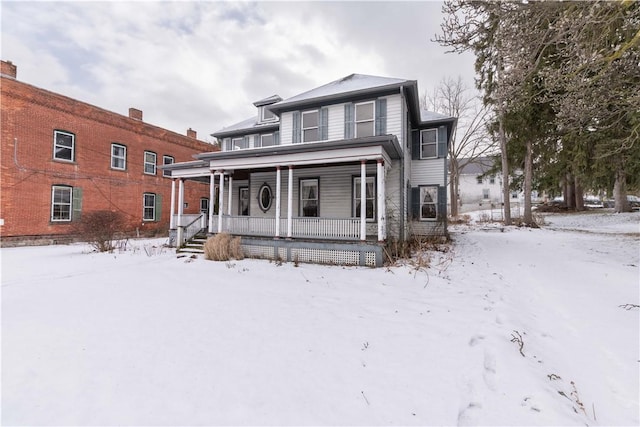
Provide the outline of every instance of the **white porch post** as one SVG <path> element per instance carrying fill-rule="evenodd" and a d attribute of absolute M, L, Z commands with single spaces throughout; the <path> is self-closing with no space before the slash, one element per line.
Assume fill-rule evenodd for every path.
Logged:
<path fill-rule="evenodd" d="M 288 183 L 288 194 L 287 217 L 287 237 L 290 238 L 292 237 L 292 218 L 293 208 L 292 204 L 293 186 L 293 166 L 289 164 Z"/>
<path fill-rule="evenodd" d="M 183 243 L 183 232 L 184 230 L 182 226 L 183 224 L 183 219 L 182 219 L 184 211 L 184 179 L 180 177 L 179 181 L 178 210 L 177 222 L 176 227 L 177 225 L 177 246 L 181 247 Z"/>
<path fill-rule="evenodd" d="M 208 233 L 213 233 L 213 222 L 215 198 L 215 172 L 211 170 L 210 175 L 210 186 L 209 199 L 210 201 L 209 205 L 208 228 Z"/>
<path fill-rule="evenodd" d="M 386 217 L 385 189 L 384 187 L 385 181 L 384 176 L 385 170 L 382 158 L 377 160 L 377 212 L 378 234 L 378 241 L 380 242 L 384 241 L 386 237 L 385 235 L 386 223 L 385 225 Z"/>
<path fill-rule="evenodd" d="M 232 198 L 233 192 L 232 187 L 233 179 L 232 175 L 229 175 L 228 184 L 228 192 L 229 190 L 228 197 L 228 207 L 227 211 L 229 216 L 231 216 L 232 212 Z"/>
<path fill-rule="evenodd" d="M 366 161 L 361 159 L 361 174 L 360 209 L 360 240 L 366 240 Z"/>
<path fill-rule="evenodd" d="M 175 211 L 175 200 L 176 184 L 175 186 L 176 180 L 172 179 L 171 189 L 170 214 L 170 229 L 174 229 L 175 227 L 175 217 L 174 219 Z"/>
<path fill-rule="evenodd" d="M 224 206 L 224 171 L 220 171 L 219 174 L 220 179 L 219 186 L 219 199 L 218 222 L 218 233 L 221 233 L 223 231 L 222 228 L 223 223 L 222 222 L 223 218 Z"/>
<path fill-rule="evenodd" d="M 277 165 L 276 170 L 276 195 L 275 218 L 275 237 L 279 239 L 280 233 L 280 227 L 281 205 L 281 167 Z"/>

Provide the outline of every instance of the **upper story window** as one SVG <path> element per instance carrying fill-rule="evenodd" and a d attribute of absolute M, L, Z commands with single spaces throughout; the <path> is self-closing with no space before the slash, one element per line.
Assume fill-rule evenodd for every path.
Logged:
<path fill-rule="evenodd" d="M 156 153 L 151 152 L 149 151 L 145 151 L 144 154 L 144 173 L 147 174 L 155 175 L 156 173 L 156 157 L 157 157 Z"/>
<path fill-rule="evenodd" d="M 274 113 L 267 109 L 266 106 L 262 106 L 264 107 L 260 107 L 260 116 L 261 122 L 276 121 L 277 117 Z"/>
<path fill-rule="evenodd" d="M 420 159 L 436 158 L 438 153 L 437 152 L 438 139 L 437 141 L 438 129 L 428 129 L 420 132 Z"/>
<path fill-rule="evenodd" d="M 231 139 L 227 141 L 227 144 L 226 151 L 231 151 L 241 149 L 248 148 L 248 138 L 240 137 L 238 138 L 231 138 Z"/>
<path fill-rule="evenodd" d="M 174 163 L 175 161 L 174 157 L 166 155 L 164 155 L 163 158 L 163 165 L 169 165 Z M 171 171 L 169 170 L 163 170 L 163 176 L 166 177 L 171 177 Z"/>
<path fill-rule="evenodd" d="M 319 140 L 319 117 L 318 110 L 314 111 L 302 112 L 302 142 L 310 142 Z"/>
<path fill-rule="evenodd" d="M 362 137 L 371 136 L 375 135 L 374 122 L 374 102 L 367 102 L 365 103 L 355 104 L 355 123 L 356 137 Z"/>
<path fill-rule="evenodd" d="M 126 146 L 121 144 L 113 143 L 111 146 L 111 168 L 113 169 L 122 170 L 126 170 Z"/>
<path fill-rule="evenodd" d="M 478 184 L 483 184 L 483 178 L 482 176 L 478 176 L 476 177 L 477 183 Z"/>
<path fill-rule="evenodd" d="M 54 153 L 53 158 L 56 160 L 71 161 L 75 161 L 75 135 L 71 133 L 63 131 L 56 130 L 54 133 Z"/>
<path fill-rule="evenodd" d="M 491 184 L 495 184 L 495 176 L 491 176 L 489 180 L 490 185 Z"/>
<path fill-rule="evenodd" d="M 265 135 L 260 135 L 260 146 L 262 147 L 266 147 L 276 145 L 275 141 L 275 137 L 274 134 L 263 134 Z"/>

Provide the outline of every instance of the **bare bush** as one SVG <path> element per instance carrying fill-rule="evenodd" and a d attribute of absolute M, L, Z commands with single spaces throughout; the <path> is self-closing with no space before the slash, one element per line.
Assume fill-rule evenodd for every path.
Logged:
<path fill-rule="evenodd" d="M 216 261 L 227 261 L 231 259 L 243 259 L 244 255 L 241 246 L 241 239 L 239 236 L 234 238 L 229 233 L 220 233 L 208 238 L 204 245 L 204 251 L 205 259 Z"/>
<path fill-rule="evenodd" d="M 81 221 L 75 225 L 75 233 L 77 234 L 99 252 L 109 252 L 115 250 L 117 237 L 124 232 L 126 225 L 124 216 L 121 212 L 104 210 L 90 212 L 83 214 Z"/>

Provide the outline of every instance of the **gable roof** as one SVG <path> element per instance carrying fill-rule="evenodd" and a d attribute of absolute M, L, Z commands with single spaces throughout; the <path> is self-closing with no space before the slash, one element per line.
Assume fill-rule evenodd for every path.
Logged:
<path fill-rule="evenodd" d="M 459 164 L 463 164 L 460 170 L 460 174 L 467 175 L 473 175 L 477 176 L 482 175 L 488 171 L 493 168 L 494 162 L 494 158 L 490 157 L 479 157 L 469 162 L 469 158 L 463 158 L 459 159 Z"/>
<path fill-rule="evenodd" d="M 331 82 L 317 88 L 307 91 L 271 105 L 269 109 L 276 114 L 287 109 L 293 109 L 306 104 L 319 103 L 329 99 L 338 101 L 360 95 L 379 92 L 387 90 L 397 90 L 404 86 L 417 86 L 416 80 L 410 80 L 358 74 L 352 74 Z"/>
<path fill-rule="evenodd" d="M 276 94 L 275 94 L 271 96 L 255 102 L 252 104 L 257 107 L 258 107 L 266 105 L 269 105 L 282 100 L 282 98 Z"/>

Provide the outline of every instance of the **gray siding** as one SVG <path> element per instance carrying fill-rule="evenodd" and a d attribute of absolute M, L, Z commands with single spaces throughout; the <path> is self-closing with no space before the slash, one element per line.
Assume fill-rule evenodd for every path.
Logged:
<path fill-rule="evenodd" d="M 292 144 L 292 129 L 293 123 L 292 112 L 285 112 L 281 114 L 280 121 L 280 145 L 288 145 Z"/>
<path fill-rule="evenodd" d="M 441 159 L 415 160 L 411 161 L 411 172 L 410 176 L 411 184 L 414 187 L 420 185 L 446 185 L 445 178 L 445 159 L 439 158 Z"/>

